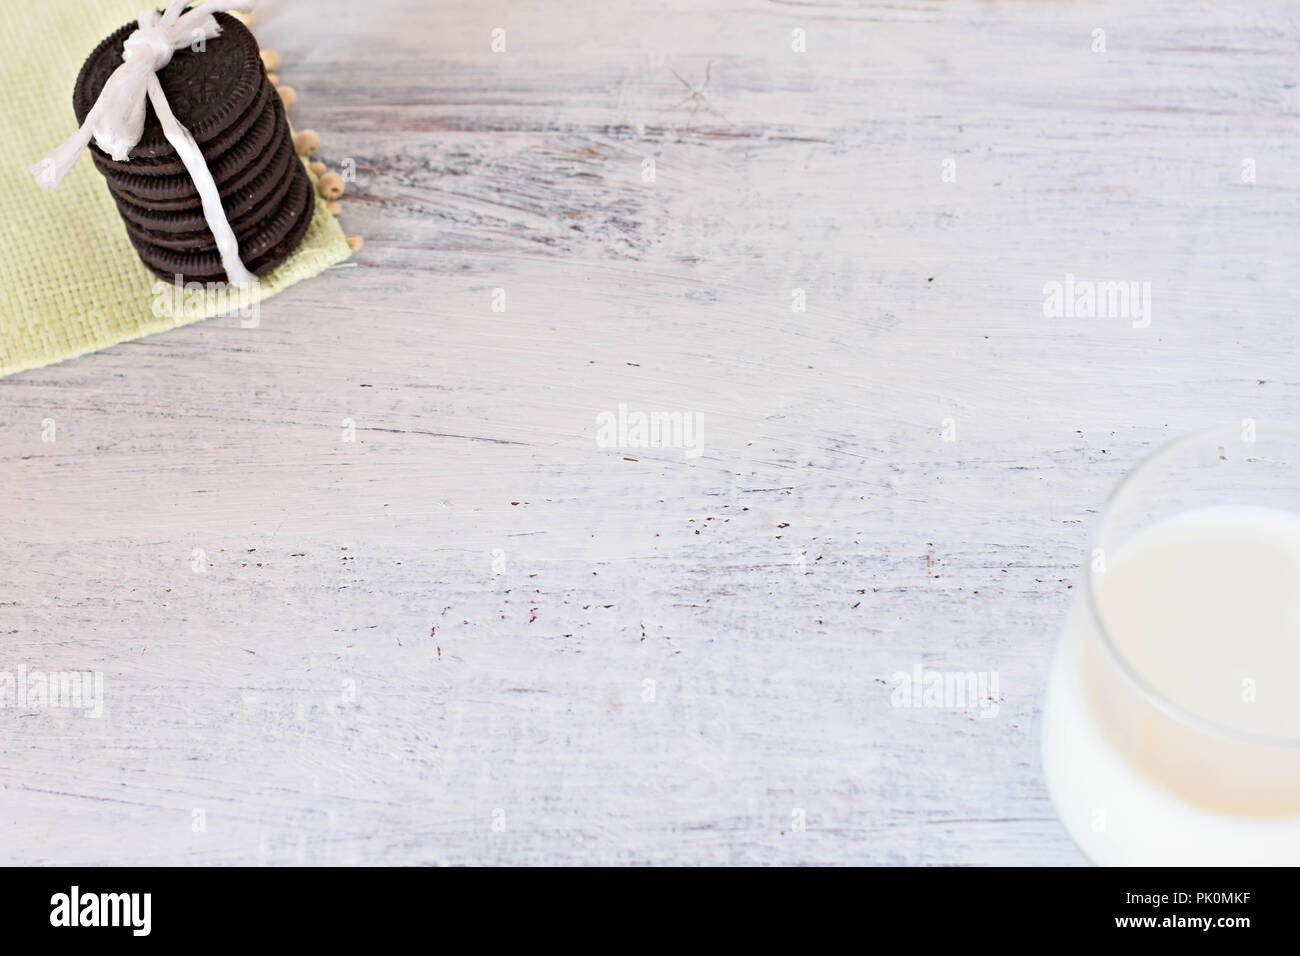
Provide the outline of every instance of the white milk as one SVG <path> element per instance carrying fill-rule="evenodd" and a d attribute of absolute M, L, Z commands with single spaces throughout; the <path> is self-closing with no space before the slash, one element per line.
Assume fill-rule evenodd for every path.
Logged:
<path fill-rule="evenodd" d="M 1164 699 L 1209 722 L 1248 734 L 1300 738 L 1300 517 L 1271 509 L 1248 507 L 1218 507 L 1195 510 L 1157 523 L 1140 533 L 1116 554 L 1096 591 L 1102 619 L 1120 655 Z"/>
<path fill-rule="evenodd" d="M 1193 717 L 1189 722 L 1141 694 L 1106 654 L 1085 606 L 1074 609 L 1053 668 L 1043 725 L 1044 766 L 1054 801 L 1071 834 L 1094 861 L 1109 864 L 1300 864 L 1300 746 L 1286 746 L 1260 738 L 1300 738 L 1300 516 L 1262 508 L 1224 507 L 1191 511 L 1147 527 L 1112 555 L 1096 589 L 1098 607 L 1114 646 L 1131 669 L 1164 700 Z"/>

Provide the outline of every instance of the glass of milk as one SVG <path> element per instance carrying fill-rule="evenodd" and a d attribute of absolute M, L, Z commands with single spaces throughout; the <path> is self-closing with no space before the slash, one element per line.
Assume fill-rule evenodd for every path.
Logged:
<path fill-rule="evenodd" d="M 1300 429 L 1249 422 L 1208 430 L 1171 442 L 1143 462 L 1117 486 L 1093 525 L 1080 597 L 1066 624 L 1049 681 L 1043 724 L 1043 767 L 1056 808 L 1073 838 L 1094 862 L 1106 865 L 1292 865 L 1300 863 Z"/>

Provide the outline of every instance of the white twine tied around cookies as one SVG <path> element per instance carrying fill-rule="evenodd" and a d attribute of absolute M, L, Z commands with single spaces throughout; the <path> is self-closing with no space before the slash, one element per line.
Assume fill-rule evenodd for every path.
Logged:
<path fill-rule="evenodd" d="M 222 30 L 213 13 L 234 10 L 249 12 L 256 0 L 209 0 L 182 14 L 184 7 L 192 0 L 173 0 L 160 18 L 156 10 L 144 10 L 138 18 L 139 28 L 124 41 L 123 62 L 110 76 L 79 131 L 31 170 L 40 186 L 49 190 L 58 187 L 92 139 L 116 161 L 125 162 L 144 134 L 146 92 L 167 139 L 186 167 L 201 197 L 205 220 L 213 234 L 230 284 L 244 287 L 257 281 L 239 258 L 238 243 L 224 212 L 216 183 L 192 134 L 173 115 L 156 73 L 169 64 L 174 52 L 218 36 Z"/>

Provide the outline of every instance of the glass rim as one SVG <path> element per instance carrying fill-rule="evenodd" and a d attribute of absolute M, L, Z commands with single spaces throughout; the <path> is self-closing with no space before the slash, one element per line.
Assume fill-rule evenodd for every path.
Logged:
<path fill-rule="evenodd" d="M 1193 713 L 1167 698 L 1133 667 L 1111 637 L 1098 605 L 1093 572 L 1085 561 L 1084 587 L 1085 600 L 1093 626 L 1107 654 L 1122 673 L 1144 698 L 1165 714 L 1185 726 L 1216 737 L 1263 746 L 1300 749 L 1300 736 L 1258 734 L 1223 725 Z M 1167 440 L 1145 455 L 1115 484 L 1094 517 L 1089 530 L 1087 555 L 1092 555 L 1100 545 L 1100 535 L 1118 500 L 1140 476 L 1147 474 L 1151 468 L 1177 449 L 1200 442 L 1229 430 L 1240 431 L 1241 424 L 1223 424 L 1205 428 Z M 1279 432 L 1291 436 L 1300 448 L 1300 426 L 1270 422 L 1255 423 L 1257 435 L 1260 431 Z"/>

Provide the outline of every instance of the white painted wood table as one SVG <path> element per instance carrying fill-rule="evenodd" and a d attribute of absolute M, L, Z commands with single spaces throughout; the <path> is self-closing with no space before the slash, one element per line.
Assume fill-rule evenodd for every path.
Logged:
<path fill-rule="evenodd" d="M 367 241 L 356 260 L 265 304 L 258 329 L 220 318 L 0 382 L 0 668 L 102 672 L 103 717 L 38 707 L 0 709 L 0 862 L 29 864 L 740 863 L 1074 864 L 1084 861 L 1057 821 L 1042 781 L 1038 745 L 1042 688 L 1092 516 L 1113 482 L 1161 440 L 1214 422 L 1297 417 L 1297 8 L 1289 3 L 680 2 L 332 2 L 265 4 L 256 30 L 300 95 L 295 122 L 321 131 L 329 164 L 357 163 L 342 221 Z M 892 707 L 892 674 L 921 667 L 998 674 L 998 709 Z M 1045 317 L 1045 283 L 1150 282 L 1150 317 Z M 699 447 L 609 447 L 597 422 L 620 409 L 699 416 Z"/>

